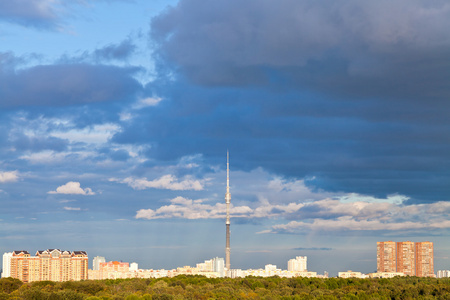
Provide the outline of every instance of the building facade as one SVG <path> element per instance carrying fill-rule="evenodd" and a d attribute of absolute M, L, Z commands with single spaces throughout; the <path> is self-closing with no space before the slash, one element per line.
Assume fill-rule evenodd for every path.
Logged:
<path fill-rule="evenodd" d="M 413 242 L 408 241 L 404 242 L 396 242 L 396 256 L 397 254 L 396 261 L 397 265 L 396 268 L 397 272 L 400 272 L 410 276 L 415 276 L 416 271 L 415 264 L 415 246 Z"/>
<path fill-rule="evenodd" d="M 6 252 L 8 253 L 4 253 L 3 258 L 2 272 L 1 276 L 2 278 L 6 278 L 11 276 L 11 271 L 10 273 L 11 268 L 11 264 L 12 252 Z"/>
<path fill-rule="evenodd" d="M 416 254 L 415 256 L 416 272 L 416 276 L 421 277 L 434 277 L 434 250 L 432 242 L 419 242 L 415 244 L 415 250 Z"/>
<path fill-rule="evenodd" d="M 294 259 L 290 259 L 288 262 L 288 271 L 306 272 L 307 270 L 307 257 L 305 256 L 298 256 Z"/>
<path fill-rule="evenodd" d="M 338 277 L 341 278 L 367 278 L 368 276 L 359 272 L 357 272 L 349 270 L 345 272 L 338 272 Z"/>
<path fill-rule="evenodd" d="M 396 243 L 392 241 L 388 241 L 384 242 L 377 242 L 377 272 L 396 272 Z"/>
<path fill-rule="evenodd" d="M 88 279 L 88 257 L 86 251 L 62 251 L 58 249 L 48 249 L 43 251 L 37 251 L 35 256 L 31 256 L 29 252 L 24 250 L 12 252 L 12 255 L 10 261 L 10 277 L 16 278 L 24 282 L 45 281 L 76 281 Z"/>
<path fill-rule="evenodd" d="M 377 242 L 377 273 L 401 273 L 408 276 L 429 277 L 434 277 L 434 265 L 433 242 L 417 242 L 415 243 L 410 241 L 402 242 L 384 241 L 386 242 Z"/>
<path fill-rule="evenodd" d="M 106 261 L 105 257 L 97 256 L 95 258 L 94 256 L 93 263 L 93 270 L 97 270 L 98 271 L 100 266 L 100 262 L 101 263 L 107 262 Z"/>
<path fill-rule="evenodd" d="M 450 270 L 438 270 L 437 273 L 437 278 L 445 278 L 450 277 Z"/>

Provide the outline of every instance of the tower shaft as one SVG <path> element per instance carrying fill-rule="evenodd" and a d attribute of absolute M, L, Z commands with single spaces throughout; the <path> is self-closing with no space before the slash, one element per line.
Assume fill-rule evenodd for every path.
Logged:
<path fill-rule="evenodd" d="M 227 150 L 227 184 L 225 197 L 226 205 L 226 237 L 225 262 L 225 266 L 227 270 L 230 270 L 230 205 L 231 197 L 229 183 L 229 153 Z"/>

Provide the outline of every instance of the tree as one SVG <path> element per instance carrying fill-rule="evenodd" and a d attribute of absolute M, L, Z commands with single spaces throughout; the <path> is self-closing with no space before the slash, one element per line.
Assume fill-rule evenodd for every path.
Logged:
<path fill-rule="evenodd" d="M 14 291 L 19 289 L 23 284 L 19 279 L 17 279 L 9 277 L 10 278 L 1 278 L 0 281 L 0 292 L 3 292 L 9 294 Z"/>

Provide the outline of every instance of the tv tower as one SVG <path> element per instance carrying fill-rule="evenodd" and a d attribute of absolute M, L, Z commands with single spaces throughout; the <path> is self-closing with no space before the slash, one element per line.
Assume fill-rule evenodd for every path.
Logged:
<path fill-rule="evenodd" d="M 227 184 L 225 197 L 226 205 L 226 251 L 225 266 L 227 270 L 230 270 L 230 203 L 231 197 L 229 183 L 229 153 L 227 150 Z"/>

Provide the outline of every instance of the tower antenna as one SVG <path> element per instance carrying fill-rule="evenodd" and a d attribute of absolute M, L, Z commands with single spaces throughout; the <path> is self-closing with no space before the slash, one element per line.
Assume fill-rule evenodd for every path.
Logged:
<path fill-rule="evenodd" d="M 226 205 L 226 251 L 225 266 L 228 272 L 229 269 L 230 271 L 230 205 L 231 197 L 229 183 L 229 153 L 227 149 L 227 184 L 225 197 Z"/>

